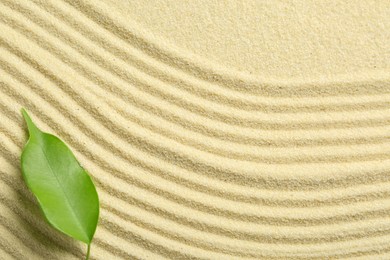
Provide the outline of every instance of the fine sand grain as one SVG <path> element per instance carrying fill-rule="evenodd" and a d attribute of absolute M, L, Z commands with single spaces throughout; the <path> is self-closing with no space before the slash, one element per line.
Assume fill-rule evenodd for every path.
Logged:
<path fill-rule="evenodd" d="M 92 175 L 101 199 L 101 217 L 92 248 L 92 259 L 335 259 L 339 258 L 390 259 L 390 3 L 386 1 L 300 1 L 171 1 L 83 0 L 0 0 L 0 259 L 82 259 L 86 250 L 85 245 L 69 239 L 51 228 L 45 222 L 33 197 L 23 182 L 20 170 L 20 153 L 28 137 L 20 111 L 24 106 L 40 128 L 57 135 L 69 145 L 81 163 Z"/>

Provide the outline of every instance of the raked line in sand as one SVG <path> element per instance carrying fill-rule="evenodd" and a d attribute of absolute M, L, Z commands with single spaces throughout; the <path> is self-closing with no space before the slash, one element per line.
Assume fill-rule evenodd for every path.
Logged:
<path fill-rule="evenodd" d="M 258 77 L 229 69 L 167 44 L 121 16 L 115 14 L 115 10 L 101 2 L 1 0 L 0 8 L 0 258 L 53 259 L 79 259 L 84 253 L 82 246 L 54 231 L 44 222 L 34 201 L 21 179 L 19 155 L 27 137 L 20 112 L 22 106 L 27 108 L 40 127 L 59 136 L 70 145 L 80 162 L 92 174 L 99 191 L 102 206 L 101 217 L 91 255 L 97 259 L 158 259 L 162 258 L 175 259 L 209 258 L 215 259 L 254 258 L 278 259 L 371 258 L 389 258 L 390 247 L 390 75 L 382 71 L 356 75 L 352 74 L 328 79 L 284 80 Z"/>

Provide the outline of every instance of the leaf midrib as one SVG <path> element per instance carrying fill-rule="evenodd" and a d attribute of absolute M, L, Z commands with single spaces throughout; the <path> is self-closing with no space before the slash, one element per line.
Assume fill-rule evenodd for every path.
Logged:
<path fill-rule="evenodd" d="M 87 240 L 89 244 L 89 237 L 85 230 L 84 230 L 82 225 L 80 221 L 79 222 L 79 217 L 77 213 L 73 211 L 73 206 L 70 199 L 68 197 L 66 193 L 61 185 L 57 175 L 56 176 L 55 172 L 51 166 L 50 162 L 44 150 L 40 144 L 38 142 L 38 145 L 42 152 L 45 158 L 51 172 L 54 175 L 58 185 L 60 188 L 66 200 L 65 200 L 67 204 L 70 209 L 71 214 L 72 214 L 76 221 L 77 225 L 83 233 L 87 239 Z M 45 135 L 45 133 L 41 133 L 44 135 Z"/>

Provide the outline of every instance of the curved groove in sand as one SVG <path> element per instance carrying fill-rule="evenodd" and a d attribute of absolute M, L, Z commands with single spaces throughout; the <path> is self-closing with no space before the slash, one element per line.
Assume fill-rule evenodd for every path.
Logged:
<path fill-rule="evenodd" d="M 7 181 L 8 184 L 10 184 L 14 182 L 15 181 L 8 180 L 3 178 L 3 180 Z M 132 218 L 132 222 L 136 222 L 137 224 L 137 221 L 133 219 Z M 20 212 L 20 208 L 18 214 L 22 214 L 22 215 L 24 214 Z M 118 213 L 114 211 L 114 213 L 118 214 Z M 119 214 L 121 215 L 125 214 L 123 213 Z M 19 209 L 14 209 L 17 210 Z M 105 207 L 104 205 L 103 207 Z M 105 221 L 104 219 L 103 221 Z M 371 228 L 372 230 L 372 227 Z"/>
<path fill-rule="evenodd" d="M 334 153 L 335 149 L 333 149 L 333 154 L 329 155 L 324 155 L 325 158 L 313 158 L 313 156 L 309 159 L 304 158 L 305 151 L 300 150 L 299 153 L 300 157 L 294 160 L 294 156 L 289 154 L 287 150 L 283 148 L 283 152 L 285 152 L 288 158 L 279 158 L 259 156 L 255 156 L 249 153 L 255 148 L 257 153 L 261 155 L 261 150 L 257 147 L 248 147 L 238 146 L 235 152 L 232 148 L 231 150 L 232 144 L 224 144 L 214 147 L 210 147 L 203 143 L 203 144 L 188 142 L 183 144 L 189 144 L 198 148 L 204 151 L 209 152 L 234 159 L 243 159 L 251 161 L 267 163 L 298 163 L 317 162 L 321 162 L 325 160 L 328 162 L 332 162 L 332 156 L 334 162 L 339 161 L 339 162 L 344 161 L 344 162 L 351 161 L 361 161 L 365 159 L 370 160 L 370 157 L 379 160 L 388 158 L 388 155 L 383 153 L 381 154 L 368 154 L 367 146 L 363 147 L 365 153 L 365 157 L 357 155 L 349 155 L 348 159 L 343 159 L 342 155 Z M 157 132 L 162 131 L 156 126 L 158 125 L 162 128 L 162 123 L 152 126 L 152 128 L 146 124 L 141 120 L 144 118 L 136 118 L 136 123 L 140 124 L 141 127 L 148 128 Z M 181 132 L 177 132 L 177 135 L 181 138 L 177 138 L 176 135 L 169 134 L 169 129 L 163 133 L 168 133 L 168 137 L 173 139 L 179 141 L 185 138 L 179 134 Z M 321 151 L 316 152 L 314 149 L 310 149 L 309 154 L 315 153 L 316 154 L 322 154 L 325 152 Z M 351 149 L 356 152 L 359 152 L 359 148 L 360 147 L 356 146 Z M 227 151 L 228 152 L 222 150 L 223 145 L 228 148 L 224 149 L 231 149 Z M 244 151 L 246 150 L 249 152 L 245 154 L 236 151 Z M 116 100 L 116 103 L 120 103 L 123 100 Z M 385 150 L 380 147 L 375 150 L 381 149 L 379 150 L 383 151 Z M 265 154 L 269 152 L 266 148 Z M 158 118 L 154 120 L 158 122 Z M 387 145 L 385 143 L 380 145 Z M 114 109 L 117 107 L 113 107 Z"/>
<path fill-rule="evenodd" d="M 43 18 L 46 16 L 41 17 L 39 17 L 33 16 L 31 19 L 36 22 L 41 26 L 44 26 L 48 31 L 53 33 L 54 35 L 54 32 L 57 37 L 61 34 L 66 34 L 65 35 L 61 35 L 61 40 L 71 44 L 75 44 L 76 42 L 74 39 L 73 33 L 74 34 L 78 33 L 75 31 L 66 30 L 66 32 L 63 32 L 62 28 L 60 26 L 54 27 L 53 26 L 54 19 L 57 17 L 53 16 L 52 16 L 50 20 L 50 23 Z M 114 65 L 115 66 L 114 73 L 117 70 L 121 70 L 119 69 L 121 68 L 114 64 L 107 65 L 104 61 L 109 61 L 113 58 L 107 58 L 107 56 L 103 59 L 96 59 L 95 56 L 101 56 L 100 52 L 91 52 L 94 54 L 89 53 L 91 54 L 87 54 L 89 59 L 90 58 L 95 58 L 95 62 L 101 64 L 99 63 L 104 63 L 103 66 L 108 66 L 112 69 Z M 95 48 L 89 46 L 89 48 L 83 48 L 81 49 L 82 53 L 85 53 L 93 50 L 90 50 Z M 166 84 L 165 83 L 164 88 L 160 88 L 161 92 L 165 92 L 163 91 L 171 86 Z M 205 107 L 203 103 L 202 106 L 199 106 L 200 109 L 203 109 L 208 108 L 206 109 L 212 108 L 212 106 L 208 107 Z M 171 91 L 170 94 L 174 94 L 176 93 L 174 92 L 180 91 L 180 90 L 176 88 L 175 91 Z M 186 100 L 190 101 L 195 98 L 192 95 L 191 97 L 186 99 Z M 149 84 L 148 87 L 152 87 L 156 90 L 158 86 L 154 86 Z M 145 77 L 147 77 L 146 73 L 142 74 L 142 78 L 140 80 Z M 27 15 L 27 9 L 23 14 Z M 43 15 L 47 16 L 51 14 L 47 13 Z M 225 111 L 226 113 L 226 107 L 222 107 Z M 122 73 L 123 76 L 126 76 L 126 73 Z M 115 56 L 115 58 L 119 58 L 121 57 Z M 128 64 L 124 63 L 124 67 Z M 359 109 L 359 104 L 357 104 L 358 108 L 356 109 Z M 183 100 L 178 101 L 183 103 Z M 82 44 L 79 41 L 78 44 Z M 90 42 L 91 45 L 94 42 Z M 144 90 L 148 90 L 145 87 Z M 374 106 L 375 108 L 375 104 L 371 104 Z M 171 95 L 170 98 L 174 97 Z M 85 41 L 84 39 L 83 44 Z"/>
<path fill-rule="evenodd" d="M 55 29 L 51 29 L 53 28 L 53 23 L 52 25 L 53 20 L 51 20 L 50 24 L 47 25 L 47 22 L 46 24 L 51 30 L 55 30 L 53 32 L 55 35 L 59 33 L 59 31 Z M 39 24 L 43 25 L 42 24 L 42 23 L 45 24 L 45 21 L 36 17 L 36 16 L 31 17 L 34 18 L 35 22 L 38 18 Z M 66 36 L 68 37 L 62 38 L 60 38 L 66 41 L 69 41 L 69 38 L 71 38 L 71 35 Z M 338 105 L 344 101 L 346 100 L 338 100 Z M 366 101 L 370 98 L 366 96 L 367 97 L 364 97 Z M 302 98 L 298 101 L 301 103 L 302 103 Z M 53 19 L 56 19 L 54 18 L 56 17 L 52 16 Z M 88 56 L 92 58 L 94 56 Z M 336 100 L 332 99 L 333 102 Z M 327 106 L 330 107 L 335 107 L 333 106 Z M 385 104 L 383 101 L 382 104 Z M 80 44 L 79 42 L 76 44 Z M 381 97 L 383 98 L 383 94 Z M 30 14 L 31 12 L 27 13 Z M 291 102 L 290 98 L 289 101 Z M 296 107 L 297 105 L 293 106 Z M 118 58 L 118 56 L 115 57 Z M 349 98 L 348 101 L 350 101 Z M 25 11 L 26 13 L 26 10 Z M 176 90 L 177 92 L 177 89 Z M 318 101 L 318 98 L 317 99 Z M 355 108 L 356 110 L 356 107 Z"/>
<path fill-rule="evenodd" d="M 29 62 L 31 67 L 32 66 L 36 68 L 34 69 L 38 69 L 45 77 L 51 81 L 56 84 L 58 84 L 67 91 L 71 90 L 70 89 L 66 87 L 70 85 L 67 83 L 55 76 L 45 68 L 40 65 L 37 61 L 32 60 L 27 56 L 23 55 L 23 60 Z M 241 169 L 249 167 L 250 168 L 256 165 L 245 164 L 247 163 L 243 162 L 243 167 L 241 167 Z M 191 147 L 184 146 L 183 148 L 185 149 L 189 149 L 193 151 L 194 149 Z M 224 164 L 231 165 L 228 160 L 224 160 Z M 283 165 L 281 165 L 276 167 L 280 167 L 275 171 L 280 171 L 280 168 L 283 169 Z M 104 111 L 100 112 L 101 111 L 97 111 L 100 115 L 101 116 Z M 311 165 L 307 165 L 308 170 L 306 171 L 311 171 L 309 170 L 311 166 Z M 111 120 L 108 116 L 104 116 L 107 120 Z M 154 144 L 147 144 L 147 146 L 153 145 L 151 146 L 155 148 Z M 145 130 L 146 129 L 142 128 L 142 135 Z M 73 96 L 72 92 L 74 93 L 74 90 L 72 90 L 70 95 Z M 238 161 L 234 161 L 234 164 L 238 164 Z M 90 106 L 87 100 L 87 103 L 83 103 Z M 176 158 L 178 154 L 174 152 Z M 379 132 L 384 132 L 383 130 L 379 130 Z M 385 141 L 389 138 L 385 137 Z M 159 141 L 155 141 L 158 143 L 162 143 Z M 187 158 L 182 158 L 187 161 Z M 17 49 L 15 53 L 18 53 Z M 107 123 L 105 120 L 103 123 Z M 124 124 L 120 122 L 119 122 L 119 124 Z M 354 130 L 350 130 L 351 133 Z M 338 164 L 332 164 L 336 166 Z M 8 44 L 7 48 L 8 46 L 12 49 Z M 372 131 L 370 132 L 374 132 L 376 131 Z M 158 140 L 162 139 L 158 138 Z M 291 168 L 291 164 L 289 167 Z M 103 106 L 103 104 L 100 105 Z M 146 137 L 141 137 L 144 138 Z M 183 152 L 186 153 L 188 152 Z M 210 166 L 205 166 L 208 167 Z"/>
<path fill-rule="evenodd" d="M 40 7 L 51 13 L 55 14 L 55 16 L 71 26 L 74 30 L 78 31 L 84 36 L 86 36 L 106 50 L 112 53 L 118 59 L 128 62 L 149 74 L 161 76 L 158 78 L 165 81 L 167 77 L 173 70 L 173 78 L 181 76 L 180 71 L 168 67 L 166 68 L 155 59 L 149 61 L 148 57 L 132 48 L 132 45 L 118 39 L 111 32 L 95 26 L 91 26 L 94 24 L 75 9 L 71 8 L 61 1 L 57 1 L 55 5 L 48 3 Z M 211 98 L 216 97 L 214 101 L 228 100 L 225 105 L 232 105 L 239 104 L 240 109 L 246 108 L 250 110 L 254 108 L 267 111 L 273 111 L 272 109 L 278 109 L 287 107 L 293 109 L 310 107 L 314 105 L 313 109 L 316 108 L 322 110 L 343 108 L 343 104 L 349 105 L 354 102 L 357 106 L 353 110 L 359 109 L 360 102 L 369 103 L 375 106 L 371 98 L 385 97 L 382 95 L 374 97 L 366 96 L 356 101 L 356 97 L 349 96 L 348 99 L 334 97 L 330 98 L 324 97 L 317 97 L 314 99 L 309 99 L 300 97 L 299 99 L 287 98 L 284 103 L 282 99 L 275 98 L 265 99 L 257 99 L 252 95 L 245 95 L 245 93 L 231 92 L 227 92 L 222 88 L 216 88 L 211 84 L 201 84 L 199 80 L 195 77 L 191 78 L 188 74 L 183 74 L 184 76 L 175 81 L 167 81 L 172 85 L 180 84 L 180 89 L 184 87 L 191 86 L 188 90 L 192 91 L 196 94 L 206 98 Z M 160 69 L 161 73 L 151 71 L 151 67 L 156 67 L 156 70 Z M 267 106 L 272 106 L 271 110 L 267 110 Z M 190 78 L 195 81 L 186 82 Z M 303 105 L 310 100 L 310 104 Z M 69 15 L 73 13 L 79 14 L 77 15 Z M 176 86 L 175 91 L 179 90 Z M 200 87 L 202 91 L 198 91 Z"/>
<path fill-rule="evenodd" d="M 327 127 L 340 127 L 351 126 L 352 121 L 360 126 L 364 126 L 364 120 L 363 122 L 358 118 L 351 118 L 349 122 L 342 122 L 336 123 L 327 122 L 326 120 L 339 118 L 344 120 L 345 116 L 344 114 L 325 114 L 330 117 L 327 119 L 321 117 L 321 114 L 315 113 L 313 115 L 313 119 L 317 119 L 322 122 L 322 127 L 326 126 Z M 236 124 L 238 124 L 245 127 L 247 123 L 249 127 L 254 127 L 262 129 L 264 126 L 265 130 L 269 124 L 268 128 L 274 128 L 281 129 L 280 123 L 270 123 L 266 121 L 252 121 L 248 123 L 238 119 L 243 115 L 236 114 L 232 114 L 228 120 L 226 117 L 228 115 L 220 115 L 224 117 L 220 119 L 225 122 L 229 122 L 229 120 Z M 56 55 L 63 55 L 59 57 L 69 62 L 74 55 L 62 56 L 65 54 L 61 54 L 61 48 L 53 49 L 53 46 L 47 43 L 43 42 L 39 39 L 48 38 L 48 35 L 42 37 L 42 35 L 33 36 L 45 49 L 52 50 L 52 53 Z M 289 127 L 286 129 L 294 129 L 294 126 L 287 126 L 286 118 L 290 118 L 291 116 L 286 115 L 286 117 L 281 117 L 279 120 L 284 122 L 284 127 Z M 30 31 L 13 20 L 10 24 L 17 25 L 19 30 L 22 26 L 23 33 Z M 301 128 L 305 128 L 305 124 L 302 119 L 299 118 L 295 121 L 298 121 Z M 302 116 L 302 118 L 310 119 L 310 113 L 304 113 L 301 115 L 294 115 L 297 116 Z M 100 55 L 96 52 L 92 54 L 88 54 L 87 58 L 91 58 Z M 202 111 L 204 115 L 205 108 L 210 113 L 211 106 L 206 108 L 202 103 Z M 367 120 L 367 115 L 365 115 L 361 112 L 356 114 Z M 50 30 L 50 32 L 55 35 L 59 34 L 59 30 Z M 377 120 L 381 122 L 382 125 L 387 119 L 385 118 L 378 118 Z M 94 73 L 92 68 L 92 70 L 85 72 L 84 75 L 90 75 Z M 365 123 L 371 124 L 371 126 L 376 124 L 371 119 Z M 115 88 L 116 92 L 121 91 L 121 88 Z M 39 24 L 42 25 L 42 20 L 38 20 Z M 111 72 L 115 72 L 117 68 L 115 69 L 111 69 Z M 68 39 L 70 35 L 64 37 L 64 39 Z M 126 93 L 119 93 L 122 94 L 117 96 L 126 95 Z M 107 62 L 112 59 L 106 58 Z M 312 123 L 308 123 L 310 128 Z M 32 25 L 30 22 L 29 24 L 30 28 Z M 385 110 L 384 112 L 385 116 L 387 114 Z M 248 120 L 255 120 L 253 119 L 245 119 Z M 82 70 L 86 68 L 81 67 Z M 214 120 L 218 118 L 213 117 Z M 80 69 L 79 67 L 75 69 Z M 251 116 L 253 117 L 253 113 Z"/>
<path fill-rule="evenodd" d="M 320 95 L 324 96 L 329 95 L 353 95 L 367 93 L 383 93 L 383 91 L 388 93 L 390 89 L 387 83 L 389 76 L 385 71 L 372 74 L 359 76 L 354 74 L 354 77 L 362 80 L 353 80 L 347 75 L 334 80 L 323 80 L 291 79 L 284 81 L 277 79 L 267 79 L 236 71 L 211 62 L 177 47 L 173 47 L 163 39 L 157 37 L 141 28 L 131 20 L 124 20 L 122 16 L 117 17 L 112 15 L 117 11 L 101 2 L 98 4 L 92 4 L 86 1 L 82 3 L 64 0 L 70 5 L 82 12 L 97 24 L 107 29 L 130 44 L 135 45 L 150 56 L 163 61 L 173 67 L 179 68 L 187 72 L 208 80 L 212 82 L 217 82 L 228 88 L 232 88 L 253 94 L 260 93 L 265 93 L 271 96 L 316 96 Z M 366 88 L 368 83 L 371 88 Z"/>
<path fill-rule="evenodd" d="M 262 218 L 260 213 L 255 213 L 260 215 L 257 217 L 241 215 L 234 214 L 234 212 L 232 212 L 233 216 L 230 213 L 226 214 L 226 209 L 225 209 L 221 211 L 221 209 L 215 208 L 207 210 L 207 205 L 200 205 L 199 202 L 193 201 L 188 202 L 188 199 L 187 201 L 180 198 L 178 199 L 174 197 L 173 198 L 168 196 L 167 198 L 185 205 L 187 204 L 190 207 L 194 207 L 198 210 L 211 212 L 213 214 L 217 214 L 221 216 L 229 217 L 229 214 L 231 219 L 234 215 L 239 219 L 240 219 L 252 222 L 256 222 L 256 219 L 259 220 Z M 311 225 L 320 223 L 322 220 L 318 219 L 310 220 L 305 222 L 300 219 L 285 219 L 281 221 L 286 224 L 299 225 L 299 223 L 306 225 Z M 344 217 L 340 216 L 337 218 L 331 217 L 331 218 L 327 220 L 325 218 L 325 221 L 342 221 Z M 369 214 L 363 213 L 362 215 L 360 212 L 358 218 L 355 219 L 358 220 L 362 218 L 362 217 L 365 218 L 365 215 L 369 217 L 373 214 L 370 212 L 366 212 Z M 273 222 L 277 224 L 277 222 L 271 218 L 268 224 L 272 224 Z M 265 209 L 259 208 L 259 211 L 268 211 L 271 209 L 269 208 Z M 233 209 L 239 207 L 243 208 L 243 205 L 235 205 L 237 206 L 232 206 Z M 166 197 L 166 195 L 165 194 L 160 192 L 159 195 L 157 192 L 157 195 Z M 358 205 L 354 207 L 357 208 L 366 207 L 364 206 Z M 282 213 L 275 213 L 277 214 L 281 214 L 282 216 L 286 214 L 285 212 L 280 212 Z M 9 150 L 11 148 L 7 147 L 6 146 L 5 150 Z M 15 158 L 8 158 L 11 160 L 15 160 Z M 302 214 L 298 212 L 298 213 L 294 215 L 300 215 Z M 289 214 L 293 213 L 292 209 Z M 254 213 L 247 213 L 253 215 Z M 341 207 L 345 208 L 345 205 Z M 274 213 L 270 214 L 274 216 Z M 110 187 L 105 186 L 108 188 Z M 150 207 L 150 204 L 149 206 L 146 207 Z M 102 186 L 104 186 L 103 183 Z M 196 206 L 199 205 L 201 206 Z"/>
<path fill-rule="evenodd" d="M 195 182 L 190 182 L 189 184 L 184 186 L 194 189 L 196 187 L 198 187 L 197 191 L 207 192 L 214 191 L 221 188 L 216 186 L 212 187 L 215 189 L 206 189 L 207 186 L 200 186 L 199 188 L 199 183 Z M 178 178 L 180 179 L 167 179 L 174 182 L 168 182 L 167 186 L 171 187 L 175 190 L 179 189 L 180 186 L 175 185 L 177 184 L 182 185 L 187 183 L 189 179 Z M 7 112 L 8 116 L 12 114 L 15 121 L 17 118 L 17 113 L 13 111 L 6 107 L 2 106 L 2 109 Z M 85 153 L 91 156 L 91 158 L 96 158 L 97 155 L 100 160 L 104 161 L 106 159 L 103 157 L 99 157 L 99 154 L 94 154 L 84 149 L 83 153 Z M 311 201 L 307 197 L 312 197 L 306 192 L 301 195 L 293 194 L 293 198 L 298 196 L 302 199 L 304 197 L 306 198 L 305 202 Z M 57 126 L 58 124 L 48 117 L 44 117 L 45 120 L 49 122 L 51 126 Z M 246 200 L 253 203 L 253 200 L 258 200 L 263 201 L 263 199 L 259 199 L 259 197 L 250 197 Z M 165 177 L 173 173 L 165 172 L 161 172 L 162 174 L 158 177 Z M 243 196 L 238 193 L 234 193 L 231 197 L 238 198 Z M 79 149 L 83 149 L 80 145 L 72 142 L 73 146 Z M 159 178 L 161 179 L 157 179 L 153 186 L 157 186 L 157 183 L 161 183 L 163 179 Z M 291 195 L 285 194 L 288 195 L 284 198 L 279 199 L 279 203 L 286 200 L 287 197 L 291 197 Z M 157 170 L 152 168 L 144 168 L 152 173 Z M 270 196 L 273 198 L 276 196 L 280 196 L 281 194 L 274 193 Z M 3 119 L 8 125 L 12 125 L 12 122 Z M 14 142 L 19 143 L 16 139 L 11 137 Z M 105 171 L 106 170 L 110 171 L 110 168 L 105 167 Z M 122 169 L 116 170 L 120 174 Z M 8 102 L 5 100 L 1 100 L 6 104 Z M 260 196 L 264 196 L 264 189 L 262 193 Z M 83 134 L 80 132 L 75 134 L 78 135 Z M 127 169 L 129 169 L 133 166 L 129 165 Z M 9 130 L 3 129 L 2 130 L 6 132 Z M 147 173 L 143 172 L 142 177 Z M 188 190 L 185 190 L 184 193 L 188 193 Z M 337 199 L 339 200 L 344 199 L 339 197 Z M 96 152 L 96 148 L 91 150 Z M 270 200 L 266 200 L 269 202 L 264 204 L 269 204 Z M 107 164 L 98 164 L 104 166 Z M 149 175 L 148 178 L 154 178 Z M 349 196 L 357 197 L 355 196 L 349 194 Z M 15 124 L 14 128 L 18 128 Z M 224 183 L 225 187 L 228 183 Z M 374 193 L 376 197 L 378 193 Z M 357 196 L 362 196 L 362 193 Z M 28 102 L 27 104 L 31 106 Z M 66 136 L 71 136 L 70 134 Z M 144 184 L 140 186 L 145 186 Z M 215 194 L 214 192 L 210 194 Z M 300 203 L 298 202 L 292 204 Z M 134 179 L 131 181 L 134 182 Z M 315 192 L 318 194 L 318 191 Z M 336 191 L 340 192 L 339 190 Z M 108 156 L 108 154 L 105 155 Z"/>
<path fill-rule="evenodd" d="M 19 231 L 25 225 L 31 225 L 31 232 L 39 231 L 60 253 L 81 257 L 83 252 L 78 246 L 63 241 L 61 237 L 50 233 L 34 210 L 32 219 L 21 207 L 20 200 L 35 204 L 19 177 L 19 155 L 26 138 L 19 112 L 20 106 L 25 106 L 43 129 L 57 134 L 71 146 L 82 163 L 93 175 L 101 196 L 102 215 L 95 241 L 97 253 L 125 258 L 224 259 L 255 258 L 278 259 L 312 259 L 378 256 L 390 253 L 390 170 L 390 75 L 384 71 L 336 76 L 331 80 L 307 79 L 281 80 L 246 74 L 214 63 L 171 45 L 148 32 L 135 23 L 114 15 L 116 10 L 102 2 L 61 0 L 38 1 L 2 0 L 0 5 L 0 209 L 5 214 L 0 216 L 0 234 L 6 233 L 7 240 L 0 240 L 0 254 L 21 258 L 27 256 L 53 258 L 57 253 L 38 251 L 45 244 Z M 27 250 L 19 254 L 12 242 Z M 19 222 L 13 220 L 13 216 L 20 216 Z"/>
<path fill-rule="evenodd" d="M 125 148 L 125 150 L 119 151 L 119 153 L 127 153 Z M 82 120 L 81 122 L 80 120 L 80 125 L 85 125 Z M 384 176 L 383 174 L 386 174 L 386 172 L 382 172 L 384 173 L 380 174 L 383 178 Z M 113 147 L 112 148 L 112 149 L 116 150 L 119 148 Z M 31 80 L 28 84 L 30 85 L 32 84 Z M 90 131 L 86 130 L 87 133 L 90 133 Z M 62 111 L 63 113 L 67 113 L 66 111 Z M 63 97 L 65 96 L 61 95 L 62 98 L 65 98 Z M 266 181 L 270 182 L 272 181 L 268 180 Z M 106 143 L 106 145 L 110 145 L 111 146 L 111 145 Z M 129 147 L 128 147 L 127 150 L 131 148 Z M 77 112 L 80 113 L 80 110 Z M 75 120 L 78 120 L 76 117 Z M 106 135 L 107 135 L 107 133 L 103 134 Z M 71 118 L 74 116 L 70 116 Z M 50 101 L 52 102 L 55 100 Z M 223 172 L 220 173 L 223 174 Z M 331 181 L 334 182 L 334 181 L 335 180 Z M 80 108 L 81 110 L 81 107 Z M 291 183 L 291 180 L 290 181 Z"/>
<path fill-rule="evenodd" d="M 344 144 L 344 140 L 337 140 L 337 142 L 343 141 Z M 384 121 L 380 123 L 383 124 L 383 122 L 387 122 L 385 120 L 381 120 Z M 215 132 L 211 134 L 213 134 L 215 137 L 216 133 Z M 183 124 L 186 125 L 188 124 Z M 350 130 L 349 128 L 348 130 Z M 356 140 L 355 138 L 354 140 Z M 123 101 L 122 100 L 122 102 L 123 102 Z M 382 117 L 382 119 L 383 119 L 383 118 Z M 180 121 L 180 120 L 179 119 L 179 121 Z M 264 142 L 263 143 L 264 145 Z M 215 149 L 214 150 L 215 152 Z"/>
<path fill-rule="evenodd" d="M 209 224 L 212 223 L 217 226 L 222 225 L 217 222 L 209 222 L 211 214 L 221 217 L 239 221 L 232 226 L 240 225 L 242 229 L 246 224 L 243 222 L 249 222 L 247 229 L 252 232 L 245 234 L 253 238 L 253 230 L 261 230 L 265 227 L 254 225 L 250 223 L 264 222 L 267 225 L 282 225 L 287 227 L 302 226 L 309 226 L 318 225 L 314 228 L 318 231 L 330 230 L 328 225 L 322 229 L 319 226 L 327 224 L 336 224 L 345 225 L 345 219 L 350 218 L 350 221 L 356 221 L 369 220 L 386 216 L 388 209 L 379 207 L 383 204 L 381 201 L 377 202 L 373 201 L 367 206 L 368 203 L 359 203 L 346 206 L 341 204 L 339 207 L 327 208 L 320 208 L 320 211 L 332 210 L 334 211 L 345 212 L 354 216 L 345 215 L 345 213 L 340 214 L 334 213 L 332 215 L 336 214 L 336 216 L 321 216 L 317 219 L 315 216 L 305 217 L 305 214 L 309 215 L 313 212 L 302 213 L 302 209 L 286 209 L 282 211 L 279 209 L 266 208 L 260 207 L 256 216 L 250 213 L 238 215 L 233 212 L 228 212 L 229 209 L 212 208 L 206 205 L 201 206 L 197 205 L 196 201 L 189 202 L 182 198 L 179 198 L 175 200 L 167 201 L 161 200 L 161 206 L 155 207 L 151 204 L 144 202 L 139 198 L 127 195 L 123 190 L 118 189 L 108 186 L 103 183 L 99 182 L 103 190 L 108 192 L 108 194 L 113 193 L 121 198 L 125 198 L 131 204 L 142 205 L 142 208 L 148 208 L 152 212 L 158 212 L 163 216 L 169 219 L 176 221 L 181 224 L 188 225 L 199 224 L 200 219 L 203 219 L 202 226 L 206 226 L 211 230 L 224 230 Z M 175 209 L 182 210 L 186 208 L 179 208 L 174 203 L 185 206 L 188 205 L 187 209 L 192 213 L 179 213 L 176 216 L 169 212 Z M 187 215 L 197 215 L 199 219 L 188 221 Z M 146 191 L 133 187 L 133 189 L 139 190 L 139 194 Z M 12 155 L 6 155 L 9 160 L 14 159 Z M 202 212 L 209 214 L 202 218 Z M 2 148 L 10 150 L 10 145 Z M 266 216 L 261 216 L 262 212 L 267 212 Z M 169 208 L 164 208 L 168 201 Z M 286 219 L 286 215 L 294 216 Z M 241 232 L 238 230 L 232 230 L 234 232 Z M 153 196 L 150 192 L 148 196 Z M 120 187 L 120 183 L 116 186 Z M 362 211 L 362 208 L 367 209 Z M 249 212 L 247 208 L 245 211 Z M 341 228 L 339 225 L 337 229 Z"/>
<path fill-rule="evenodd" d="M 246 197 L 238 193 L 232 193 L 228 198 L 235 201 L 252 202 L 261 202 L 261 204 L 272 206 L 273 205 L 288 206 L 295 207 L 304 204 L 306 208 L 310 203 L 314 203 L 313 206 L 326 205 L 336 205 L 340 202 L 360 201 L 359 198 L 362 199 L 369 197 L 376 198 L 387 198 L 387 184 L 383 183 L 382 187 L 378 187 L 377 183 L 374 187 L 370 186 L 364 188 L 359 187 L 352 193 L 347 193 L 346 197 L 342 197 L 342 194 L 340 190 L 333 190 L 331 194 L 338 195 L 335 199 L 331 197 L 326 200 L 322 201 L 320 197 L 325 198 L 324 194 L 321 195 L 318 190 L 311 194 L 305 192 L 302 194 L 293 193 L 279 198 L 282 195 L 274 192 L 269 195 L 272 199 L 267 198 L 264 190 L 256 196 L 250 196 Z M 165 187 L 172 187 L 171 191 L 178 191 L 179 194 L 187 194 L 191 191 L 187 189 L 182 190 L 177 184 L 203 192 L 201 193 L 196 193 L 193 197 L 204 197 L 205 194 L 209 193 L 213 195 L 218 195 L 223 198 L 227 197 L 222 195 L 214 192 L 220 187 L 215 186 L 214 189 L 206 189 L 208 186 L 199 186 L 199 183 L 193 182 L 185 183 L 189 180 L 181 179 L 167 179 L 174 182 L 167 182 Z M 93 153 L 97 149 L 92 149 L 92 152 L 82 148 L 78 143 L 71 142 L 72 146 L 78 149 L 82 149 L 84 154 L 88 155 L 89 159 L 98 158 L 104 162 L 105 158 Z M 0 126 L 0 129 L 6 133 L 11 134 L 8 137 L 20 147 L 22 146 L 21 142 L 13 135 L 15 133 Z M 2 109 L 7 112 L 7 118 L 11 115 L 15 120 L 18 118 L 18 114 L 6 107 L 2 106 Z M 51 127 L 56 127 L 58 124 L 48 117 L 44 117 L 45 121 L 50 122 Z M 3 121 L 7 123 L 8 126 L 14 126 L 14 128 L 19 128 L 12 122 L 3 117 Z M 127 180 L 131 180 L 132 183 L 138 183 L 142 187 L 147 187 L 144 183 L 140 183 L 133 179 L 127 177 Z M 157 178 L 151 187 L 155 186 L 164 181 L 163 179 Z M 114 170 L 104 165 L 107 164 L 99 164 L 106 171 L 110 171 Z M 156 177 L 148 175 L 147 179 L 152 179 Z M 364 193 L 365 189 L 369 190 L 369 194 Z M 167 176 L 168 172 L 164 172 L 162 176 Z M 117 169 L 116 172 L 120 173 L 122 169 Z M 291 196 L 299 199 L 291 200 Z M 314 196 L 316 197 L 311 200 L 309 199 Z M 143 172 L 143 176 L 148 172 Z M 325 193 L 330 191 L 325 189 Z M 213 196 L 213 200 L 217 199 Z M 130 165 L 126 167 L 132 167 Z M 148 189 L 152 191 L 154 189 Z"/>

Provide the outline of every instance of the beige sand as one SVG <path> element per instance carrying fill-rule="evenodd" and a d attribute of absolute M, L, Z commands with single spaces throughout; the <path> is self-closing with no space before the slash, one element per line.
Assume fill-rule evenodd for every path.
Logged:
<path fill-rule="evenodd" d="M 351 2 L 337 1 L 263 1 L 143 1 L 1 0 L 0 5 L 0 259 L 82 259 L 86 247 L 58 233 L 46 224 L 21 178 L 19 156 L 28 136 L 19 109 L 24 106 L 41 128 L 57 135 L 69 144 L 84 167 L 93 175 L 101 200 L 101 217 L 92 249 L 93 259 L 324 259 L 335 258 L 390 259 L 390 3 L 386 1 Z"/>

